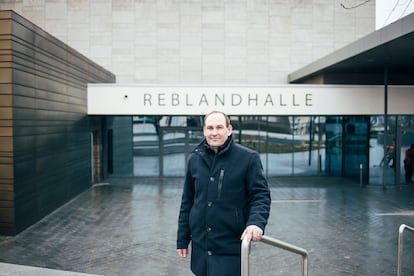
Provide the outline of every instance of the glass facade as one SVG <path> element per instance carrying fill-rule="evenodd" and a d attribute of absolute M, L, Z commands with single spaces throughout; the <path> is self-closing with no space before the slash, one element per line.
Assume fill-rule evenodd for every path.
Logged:
<path fill-rule="evenodd" d="M 325 125 L 326 117 L 322 116 L 231 116 L 233 128 L 233 134 L 235 141 L 259 152 L 266 172 L 267 176 L 318 175 L 325 172 Z M 185 171 L 186 159 L 191 151 L 203 138 L 202 125 L 204 116 L 133 116 L 133 158 L 134 176 L 183 176 Z"/>
<path fill-rule="evenodd" d="M 391 156 L 394 160 L 395 167 L 384 144 L 384 116 L 230 116 L 233 127 L 233 136 L 236 142 L 255 150 L 260 154 L 267 177 L 282 176 L 307 176 L 324 175 L 348 177 L 362 180 L 364 184 L 383 185 L 386 178 L 385 184 L 396 184 L 404 180 L 403 160 L 405 151 L 414 140 L 414 116 L 388 116 L 388 135 L 386 140 L 389 145 L 395 140 L 396 145 Z M 180 177 L 184 176 L 186 160 L 190 152 L 203 138 L 202 126 L 203 122 L 203 116 L 132 116 L 133 164 L 133 177 Z"/>
<path fill-rule="evenodd" d="M 384 138 L 385 121 L 383 116 L 370 116 L 369 149 L 369 183 L 377 185 L 388 184 L 397 184 L 404 183 L 405 179 L 404 176 L 405 172 L 403 163 L 405 152 L 414 142 L 414 116 L 398 115 L 400 116 L 388 116 L 388 135 Z M 384 141 L 386 142 L 386 146 L 384 146 Z"/>

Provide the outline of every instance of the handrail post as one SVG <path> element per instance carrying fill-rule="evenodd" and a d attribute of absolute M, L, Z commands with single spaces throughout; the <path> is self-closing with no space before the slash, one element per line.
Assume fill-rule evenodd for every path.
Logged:
<path fill-rule="evenodd" d="M 399 228 L 398 245 L 398 255 L 397 276 L 401 276 L 402 274 L 402 269 L 403 261 L 402 257 L 403 247 L 403 234 L 405 226 L 403 223 Z"/>
<path fill-rule="evenodd" d="M 249 276 L 250 272 L 249 268 L 249 264 L 250 246 L 250 240 L 249 242 L 247 238 L 244 238 L 242 242 L 241 255 L 241 276 Z"/>
<path fill-rule="evenodd" d="M 402 275 L 403 259 L 403 233 L 405 229 L 409 230 L 412 232 L 414 232 L 414 228 L 406 225 L 405 224 L 401 224 L 399 228 L 398 247 L 398 261 L 397 272 L 397 276 L 401 276 Z"/>
<path fill-rule="evenodd" d="M 261 240 L 262 242 L 270 245 L 276 247 L 289 251 L 293 253 L 301 255 L 303 259 L 302 266 L 302 276 L 308 276 L 309 266 L 308 256 L 308 252 L 304 249 L 290 244 L 270 237 L 264 235 Z M 241 276 L 249 276 L 249 263 L 250 245 L 250 241 L 245 237 L 242 242 L 241 255 Z"/>

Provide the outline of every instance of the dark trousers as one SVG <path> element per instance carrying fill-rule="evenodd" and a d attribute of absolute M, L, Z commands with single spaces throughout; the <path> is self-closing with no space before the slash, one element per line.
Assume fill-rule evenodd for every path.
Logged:
<path fill-rule="evenodd" d="M 405 164 L 404 166 L 405 172 L 405 178 L 406 182 L 411 182 L 411 179 L 413 175 L 413 169 L 414 171 L 413 165 L 409 164 Z"/>

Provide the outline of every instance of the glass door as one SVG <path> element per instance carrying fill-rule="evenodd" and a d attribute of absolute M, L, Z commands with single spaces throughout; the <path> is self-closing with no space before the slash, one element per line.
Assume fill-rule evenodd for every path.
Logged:
<path fill-rule="evenodd" d="M 191 152 L 203 139 L 203 133 L 202 129 L 203 125 L 203 116 L 166 116 L 165 120 L 161 124 L 161 133 L 160 152 L 161 176 L 184 176 L 188 156 Z"/>
<path fill-rule="evenodd" d="M 341 176 L 342 174 L 342 129 L 342 116 L 328 116 L 326 122 L 325 126 L 326 140 L 326 150 L 325 167 L 325 171 L 330 175 Z"/>
<path fill-rule="evenodd" d="M 159 176 L 159 158 L 160 154 L 159 143 L 159 130 L 157 122 L 153 117 L 141 116 L 133 116 L 132 134 L 133 144 L 133 175 L 141 177 L 144 176 Z"/>
<path fill-rule="evenodd" d="M 362 170 L 363 182 L 368 183 L 368 164 L 369 142 L 369 116 L 344 116 L 343 121 L 343 160 L 342 164 L 344 177 L 359 178 Z"/>
<path fill-rule="evenodd" d="M 318 175 L 324 171 L 324 166 L 323 162 L 325 157 L 325 139 L 324 126 L 326 119 L 324 116 L 292 116 L 293 126 L 293 164 L 294 175 Z"/>

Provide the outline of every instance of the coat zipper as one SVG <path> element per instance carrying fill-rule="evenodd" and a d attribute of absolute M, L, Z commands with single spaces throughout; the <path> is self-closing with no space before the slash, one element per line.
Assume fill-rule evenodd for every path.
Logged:
<path fill-rule="evenodd" d="M 218 185 L 218 194 L 217 199 L 219 200 L 221 196 L 222 187 L 223 183 L 224 173 L 224 169 L 221 169 L 220 172 L 219 180 Z"/>

